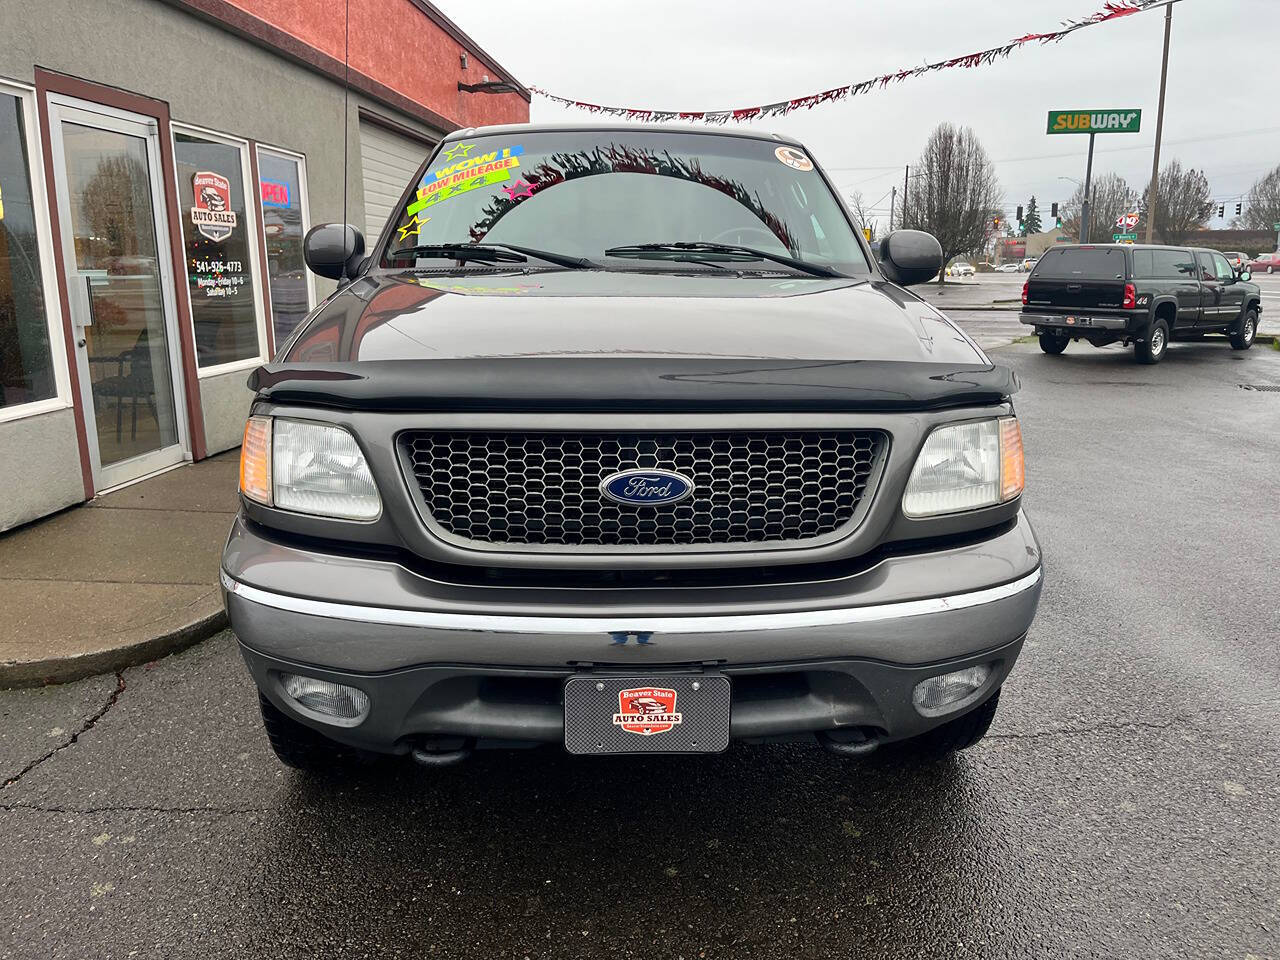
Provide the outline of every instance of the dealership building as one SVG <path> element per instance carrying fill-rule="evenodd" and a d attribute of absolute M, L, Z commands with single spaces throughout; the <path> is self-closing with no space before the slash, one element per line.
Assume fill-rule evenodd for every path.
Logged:
<path fill-rule="evenodd" d="M 344 219 L 372 237 L 380 233 L 408 182 L 433 145 L 455 128 L 528 121 L 529 92 L 427 0 L 350 0 L 349 5 L 329 0 L 0 0 L 0 321 L 0 530 L 5 530 L 160 471 L 238 446 L 250 398 L 245 379 L 331 288 L 302 267 L 302 237 L 311 224 Z"/>

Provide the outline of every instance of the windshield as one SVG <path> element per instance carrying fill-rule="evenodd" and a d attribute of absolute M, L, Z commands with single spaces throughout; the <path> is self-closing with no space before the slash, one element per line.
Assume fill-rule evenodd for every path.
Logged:
<path fill-rule="evenodd" d="M 770 141 L 732 136 L 611 130 L 514 133 L 476 137 L 445 145 L 423 173 L 388 237 L 383 266 L 445 268 L 450 260 L 394 252 L 420 245 L 473 243 L 512 244 L 587 259 L 610 269 L 667 268 L 667 263 L 604 254 L 606 250 L 640 244 L 691 242 L 747 246 L 857 276 L 867 276 L 871 270 L 844 212 L 804 151 Z M 720 263 L 735 269 L 788 269 L 770 261 L 724 263 L 705 250 L 675 252 L 678 259 Z M 673 264 L 675 269 L 706 269 L 705 264 Z"/>

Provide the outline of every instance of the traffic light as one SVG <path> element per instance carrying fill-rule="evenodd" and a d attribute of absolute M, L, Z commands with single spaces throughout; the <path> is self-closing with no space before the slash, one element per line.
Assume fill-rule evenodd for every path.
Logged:
<path fill-rule="evenodd" d="M 993 229 L 998 231 L 1000 227 L 1001 221 L 998 216 L 993 218 L 992 223 Z"/>
<path fill-rule="evenodd" d="M 1224 205 L 1220 204 L 1218 208 L 1218 218 L 1224 218 Z"/>
<path fill-rule="evenodd" d="M 1235 215 L 1240 216 L 1242 212 L 1242 202 L 1237 202 L 1235 206 Z"/>
<path fill-rule="evenodd" d="M 1059 217 L 1058 210 L 1058 203 L 1055 202 L 1051 204 L 1051 215 L 1056 221 Z"/>
<path fill-rule="evenodd" d="M 1021 223 L 1024 219 L 1023 214 L 1023 208 L 1020 204 L 1016 209 L 1016 217 L 1017 221 Z"/>

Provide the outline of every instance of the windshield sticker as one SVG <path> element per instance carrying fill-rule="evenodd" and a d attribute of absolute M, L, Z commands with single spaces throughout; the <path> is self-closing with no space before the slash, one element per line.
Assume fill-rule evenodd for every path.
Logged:
<path fill-rule="evenodd" d="M 459 157 L 466 157 L 470 150 L 476 146 L 473 142 L 469 144 L 460 142 L 447 149 L 444 155 L 444 160 L 453 160 Z"/>
<path fill-rule="evenodd" d="M 804 152 L 796 148 L 787 146 L 781 146 L 775 149 L 775 157 L 784 164 L 794 169 L 807 172 L 813 170 L 813 163 Z"/>
<path fill-rule="evenodd" d="M 506 194 L 509 200 L 514 200 L 519 197 L 532 197 L 534 191 L 536 186 L 525 181 L 522 177 L 510 186 L 505 186 L 501 188 Z"/>
<path fill-rule="evenodd" d="M 427 208 L 452 197 L 485 186 L 510 181 L 510 170 L 520 167 L 519 157 L 523 152 L 523 147 L 518 145 L 464 159 L 424 175 L 417 192 L 417 199 L 407 206 L 405 215 L 410 217 Z"/>
<path fill-rule="evenodd" d="M 418 236 L 422 226 L 430 220 L 430 217 L 419 218 L 415 213 L 408 222 L 397 228 L 399 232 L 398 242 L 403 242 L 407 236 Z"/>

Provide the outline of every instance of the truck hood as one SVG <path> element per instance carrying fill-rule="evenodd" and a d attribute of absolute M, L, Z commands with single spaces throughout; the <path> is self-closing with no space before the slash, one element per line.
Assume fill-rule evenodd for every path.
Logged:
<path fill-rule="evenodd" d="M 920 299 L 884 281 L 736 275 L 581 271 L 524 272 L 499 269 L 445 275 L 377 274 L 361 278 L 330 298 L 283 349 L 279 361 L 254 371 L 249 383 L 261 399 L 342 406 L 411 409 L 734 409 L 901 409 L 998 402 L 1018 389 L 1011 371 L 996 366 L 942 314 Z"/>

